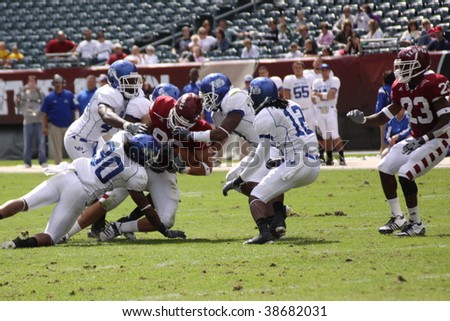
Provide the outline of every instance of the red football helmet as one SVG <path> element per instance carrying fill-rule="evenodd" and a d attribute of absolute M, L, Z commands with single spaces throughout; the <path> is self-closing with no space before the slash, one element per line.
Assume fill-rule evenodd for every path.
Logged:
<path fill-rule="evenodd" d="M 195 125 L 198 119 L 200 119 L 202 111 L 202 102 L 201 98 L 197 95 L 192 93 L 188 93 L 181 96 L 177 101 L 175 105 L 170 112 L 168 121 L 171 128 L 176 128 L 174 127 L 181 126 L 186 128 L 190 128 Z"/>
<path fill-rule="evenodd" d="M 430 68 L 430 59 L 429 54 L 427 50 L 420 46 L 411 46 L 401 50 L 394 61 L 394 70 L 397 80 L 402 83 L 408 83 L 413 78 L 423 73 Z"/>

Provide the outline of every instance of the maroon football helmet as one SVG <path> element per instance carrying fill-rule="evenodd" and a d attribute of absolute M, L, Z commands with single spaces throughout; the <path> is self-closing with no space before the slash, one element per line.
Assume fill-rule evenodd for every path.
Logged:
<path fill-rule="evenodd" d="M 427 50 L 420 46 L 411 46 L 401 50 L 394 61 L 394 70 L 397 80 L 402 83 L 407 83 L 413 78 L 421 74 L 422 74 L 430 68 L 430 59 L 429 54 Z"/>
<path fill-rule="evenodd" d="M 169 116 L 169 124 L 172 129 L 178 126 L 181 126 L 189 129 L 196 124 L 197 120 L 200 119 L 202 111 L 202 102 L 201 98 L 197 95 L 192 93 L 188 93 L 181 96 L 177 101 L 175 105 L 171 110 Z"/>

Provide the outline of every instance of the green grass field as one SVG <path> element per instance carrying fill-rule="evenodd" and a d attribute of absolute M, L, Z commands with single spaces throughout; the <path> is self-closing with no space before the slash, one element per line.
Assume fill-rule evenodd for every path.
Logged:
<path fill-rule="evenodd" d="M 258 234 L 244 197 L 235 192 L 225 199 L 221 193 L 225 172 L 217 172 L 209 177 L 197 177 L 179 176 L 181 200 L 175 228 L 184 230 L 189 238 L 185 240 L 164 239 L 159 233 L 138 234 L 138 241 L 133 243 L 121 238 L 109 243 L 97 243 L 82 232 L 66 244 L 48 248 L 0 250 L 0 300 L 247 300 L 450 300 L 450 169 L 435 169 L 419 180 L 421 214 L 427 228 L 427 236 L 419 238 L 402 238 L 379 235 L 376 229 L 388 219 L 388 209 L 381 192 L 377 171 L 373 170 L 322 171 L 317 181 L 311 186 L 290 191 L 285 200 L 297 214 L 287 219 L 288 229 L 287 237 L 272 245 L 242 245 L 243 241 Z M 19 231 L 26 230 L 33 234 L 44 229 L 51 207 L 28 213 L 21 213 L 12 218 L 0 221 L 0 242 L 16 237 Z M 0 203 L 22 195 L 46 178 L 42 174 L 0 174 Z M 133 208 L 132 202 L 128 200 L 109 215 L 109 220 L 116 219 Z"/>

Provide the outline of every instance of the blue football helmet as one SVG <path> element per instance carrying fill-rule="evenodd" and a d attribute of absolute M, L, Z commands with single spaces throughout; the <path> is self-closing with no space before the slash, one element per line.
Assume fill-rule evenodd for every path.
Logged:
<path fill-rule="evenodd" d="M 129 157 L 134 161 L 147 168 L 150 168 L 157 160 L 159 155 L 160 149 L 160 145 L 156 139 L 153 136 L 145 134 L 137 134 L 131 138 L 130 142 L 129 153 Z"/>
<path fill-rule="evenodd" d="M 155 87 L 151 96 L 151 101 L 155 101 L 157 97 L 162 96 L 169 96 L 175 99 L 176 100 L 181 96 L 180 91 L 176 86 L 170 83 L 162 83 L 160 84 L 159 84 Z"/>
<path fill-rule="evenodd" d="M 139 91 L 142 87 L 142 80 L 135 65 L 129 61 L 125 60 L 117 60 L 110 66 L 108 70 L 107 77 L 109 84 L 123 94 L 126 98 L 130 99 L 139 95 Z"/>
<path fill-rule="evenodd" d="M 232 86 L 230 79 L 225 75 L 221 73 L 211 73 L 204 78 L 201 82 L 200 87 L 200 96 L 203 100 L 203 107 L 205 111 L 217 111 L 220 107 L 221 102 Z"/>
<path fill-rule="evenodd" d="M 252 100 L 253 106 L 256 114 L 269 103 L 277 100 L 279 96 L 278 93 L 278 89 L 275 83 L 270 79 L 266 77 L 258 77 L 251 81 L 250 86 L 249 92 L 251 100 Z"/>

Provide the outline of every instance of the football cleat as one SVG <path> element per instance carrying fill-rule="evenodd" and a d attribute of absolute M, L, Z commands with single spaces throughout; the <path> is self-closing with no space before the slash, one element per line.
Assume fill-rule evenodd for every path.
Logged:
<path fill-rule="evenodd" d="M 407 225 L 407 221 L 405 220 L 404 216 L 398 217 L 399 216 L 395 217 L 391 217 L 389 221 L 383 226 L 382 225 L 379 229 L 379 233 L 384 234 L 389 234 L 393 233 L 396 230 L 400 230 L 405 226 Z"/>
<path fill-rule="evenodd" d="M 346 166 L 347 165 L 345 159 L 346 158 L 340 158 L 339 163 L 339 165 L 344 166 Z"/>
<path fill-rule="evenodd" d="M 333 159 L 331 158 L 330 158 L 326 160 L 325 165 L 328 166 L 332 166 L 334 163 Z"/>
<path fill-rule="evenodd" d="M 290 205 L 285 205 L 285 218 L 293 215 L 294 214 L 293 211 L 292 207 L 288 206 Z"/>
<path fill-rule="evenodd" d="M 110 241 L 112 240 L 121 234 L 120 229 L 120 227 L 122 223 L 116 222 L 112 222 L 108 224 L 103 231 L 99 233 L 99 240 L 103 242 L 106 241 Z"/>
<path fill-rule="evenodd" d="M 24 240 L 28 239 L 29 237 L 29 232 L 27 231 L 23 231 L 21 232 L 20 232 L 19 236 L 12 240 L 7 241 L 1 244 L 0 248 L 5 249 L 14 249 L 18 247 L 20 247 L 19 243 Z"/>
<path fill-rule="evenodd" d="M 105 229 L 108 224 L 108 221 L 103 218 L 101 218 L 92 224 L 91 228 L 87 234 L 88 238 L 92 238 L 99 239 L 100 233 Z"/>
<path fill-rule="evenodd" d="M 273 236 L 272 237 L 271 233 L 266 233 L 261 235 L 261 234 L 255 237 L 244 242 L 242 243 L 245 244 L 272 244 L 274 243 Z"/>
<path fill-rule="evenodd" d="M 62 237 L 60 237 L 62 238 L 55 243 L 57 244 L 62 244 L 67 243 L 70 238 L 69 234 L 67 234 Z"/>
<path fill-rule="evenodd" d="M 424 226 L 421 221 L 420 223 L 416 222 L 409 221 L 403 228 L 402 231 L 396 234 L 398 236 L 424 236 L 426 230 Z"/>

